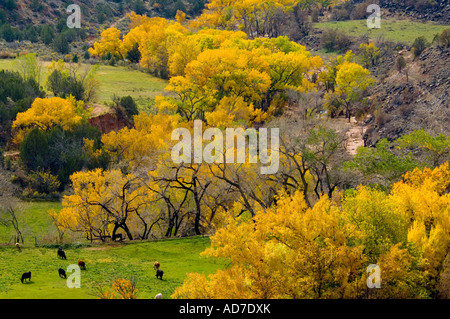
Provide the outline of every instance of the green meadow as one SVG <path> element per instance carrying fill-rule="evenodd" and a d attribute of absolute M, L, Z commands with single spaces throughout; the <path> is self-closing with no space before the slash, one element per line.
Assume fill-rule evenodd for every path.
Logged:
<path fill-rule="evenodd" d="M 79 234 L 68 232 L 64 234 L 62 246 L 67 256 L 67 261 L 57 258 L 57 230 L 48 216 L 48 210 L 59 210 L 63 207 L 60 202 L 26 202 L 19 205 L 16 214 L 24 240 L 19 252 L 14 245 L 14 229 L 11 225 L 7 227 L 0 224 L 0 299 L 89 299 L 98 298 L 99 290 L 110 286 L 115 279 L 124 278 L 134 281 L 138 290 L 138 298 L 154 298 L 156 294 L 162 293 L 164 298 L 169 298 L 176 288 L 182 284 L 187 273 L 194 272 L 207 274 L 214 273 L 217 269 L 226 267 L 227 262 L 200 256 L 202 252 L 211 245 L 208 237 L 173 238 L 154 241 L 124 241 L 120 243 L 108 242 L 104 243 L 98 242 L 91 243 Z M 66 280 L 58 276 L 58 268 L 66 269 L 71 264 L 77 264 L 78 259 L 85 261 L 87 270 L 81 272 L 81 288 L 68 288 Z M 153 267 L 155 261 L 159 261 L 164 272 L 163 280 L 157 279 Z M 20 280 L 22 273 L 29 271 L 32 273 L 31 281 L 22 284 Z"/>
<path fill-rule="evenodd" d="M 95 76 L 99 81 L 100 83 L 96 99 L 97 103 L 111 102 L 114 95 L 121 96 L 131 96 L 136 100 L 137 104 L 143 107 L 147 105 L 153 101 L 156 95 L 162 92 L 169 82 L 152 76 L 143 72 L 125 67 L 117 67 L 102 65 L 96 72 Z"/>
<path fill-rule="evenodd" d="M 146 110 L 151 109 L 155 96 L 161 93 L 167 85 L 168 81 L 155 77 L 147 73 L 125 66 L 119 66 L 99 65 L 93 77 L 98 80 L 98 85 L 95 98 L 92 102 L 99 104 L 111 104 L 114 95 L 119 97 L 126 96 L 132 96 L 141 110 Z M 46 90 L 46 80 L 48 76 L 48 68 L 51 62 L 41 62 L 41 69 L 40 84 Z M 18 71 L 12 59 L 0 60 L 0 69 L 11 70 Z M 87 69 L 93 66 L 81 63 L 75 67 L 81 75 Z"/>
<path fill-rule="evenodd" d="M 162 293 L 163 298 L 170 298 L 176 287 L 180 286 L 185 278 L 187 273 L 194 272 L 209 274 L 214 272 L 219 268 L 225 267 L 225 262 L 200 256 L 201 252 L 210 245 L 210 240 L 206 237 L 193 237 L 117 244 L 113 243 L 100 245 L 76 244 L 63 245 L 67 260 L 57 258 L 57 244 L 44 246 L 24 245 L 19 252 L 14 246 L 0 246 L 0 299 L 91 299 L 98 298 L 100 290 L 110 286 L 115 279 L 124 278 L 134 281 L 138 290 L 138 298 L 153 299 L 157 293 Z M 86 270 L 81 270 L 81 288 L 68 288 L 66 279 L 58 277 L 58 268 L 67 269 L 68 265 L 77 263 L 78 258 L 86 262 Z M 164 272 L 163 280 L 157 279 L 153 267 L 155 261 L 159 261 Z M 31 271 L 31 281 L 22 284 L 20 280 L 22 273 Z"/>
<path fill-rule="evenodd" d="M 450 27 L 449 25 L 442 25 L 431 23 L 413 22 L 415 21 L 386 18 L 381 17 L 381 27 L 378 29 L 368 29 L 366 20 L 354 20 L 320 23 L 315 23 L 313 27 L 320 29 L 337 29 L 341 32 L 354 37 L 360 37 L 366 35 L 372 40 L 382 37 L 386 40 L 411 45 L 417 37 L 424 36 L 431 43 L 435 35 Z"/>
<path fill-rule="evenodd" d="M 48 211 L 51 210 L 59 211 L 62 207 L 61 202 L 23 202 L 16 208 L 16 216 L 19 223 L 19 228 L 23 236 L 26 243 L 36 243 L 41 244 L 50 241 L 54 241 L 57 237 L 57 231 L 48 215 Z M 14 244 L 15 231 L 11 224 L 7 226 L 0 224 L 0 243 L 5 243 Z"/>

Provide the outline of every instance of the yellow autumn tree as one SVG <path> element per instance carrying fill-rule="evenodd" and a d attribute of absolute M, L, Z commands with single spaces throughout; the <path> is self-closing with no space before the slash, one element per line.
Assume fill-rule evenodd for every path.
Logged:
<path fill-rule="evenodd" d="M 238 98 L 242 98 L 245 103 L 249 103 L 253 101 L 260 101 L 270 85 L 270 78 L 268 74 L 268 65 L 263 59 L 254 53 L 244 50 L 231 48 L 227 49 L 206 50 L 200 53 L 198 57 L 187 65 L 185 71 L 185 76 L 178 76 L 170 79 L 170 83 L 166 90 L 176 93 L 178 97 L 177 99 L 169 98 L 159 100 L 159 103 L 165 101 L 170 105 L 188 121 L 195 119 L 204 119 L 205 113 L 214 111 L 224 96 Z"/>
<path fill-rule="evenodd" d="M 159 157 L 167 151 L 171 142 L 170 137 L 173 130 L 178 127 L 179 117 L 165 114 L 150 115 L 152 114 L 141 113 L 141 114 L 134 116 L 134 128 L 123 128 L 117 132 L 113 131 L 102 136 L 103 149 L 111 155 L 118 161 L 124 160 L 130 166 L 135 167 L 146 164 L 149 167 L 154 167 Z"/>
<path fill-rule="evenodd" d="M 72 97 L 65 99 L 57 97 L 52 98 L 36 98 L 29 109 L 23 113 L 18 113 L 12 127 L 15 132 L 14 142 L 19 145 L 27 133 L 32 128 L 37 127 L 41 130 L 47 130 L 56 125 L 66 130 L 81 122 L 83 119 L 87 119 L 90 113 L 90 109 L 85 109 L 83 101 L 77 101 Z"/>
<path fill-rule="evenodd" d="M 108 53 L 118 57 L 118 58 L 123 59 L 125 55 L 123 44 L 121 38 L 121 31 L 116 28 L 108 28 L 101 33 L 101 38 L 99 42 L 95 42 L 93 48 L 89 48 L 90 54 L 94 56 L 98 56 L 102 57 Z"/>
<path fill-rule="evenodd" d="M 229 258 L 233 266 L 208 276 L 193 274 L 189 274 L 183 285 L 176 290 L 172 297 L 179 298 L 313 298 L 354 297 L 358 295 L 363 287 L 360 270 L 364 260 L 362 246 L 350 246 L 346 244 L 355 234 L 351 225 L 343 226 L 338 207 L 325 197 L 312 208 L 308 208 L 300 191 L 291 196 L 283 196 L 278 199 L 276 206 L 266 211 L 257 213 L 253 221 L 242 218 L 238 220 L 228 219 L 226 228 L 220 228 L 211 239 L 212 247 L 203 253 L 208 256 Z"/>
<path fill-rule="evenodd" d="M 360 58 L 364 66 L 367 68 L 375 66 L 378 62 L 381 56 L 381 53 L 379 48 L 375 46 L 376 45 L 372 42 L 368 42 L 370 43 L 361 43 L 359 48 L 360 52 Z"/>
<path fill-rule="evenodd" d="M 435 286 L 444 260 L 450 247 L 450 196 L 446 191 L 450 185 L 450 176 L 449 163 L 447 162 L 433 169 L 425 168 L 422 170 L 416 169 L 404 175 L 404 180 L 394 184 L 390 197 L 395 211 L 403 215 L 412 221 L 408 230 L 408 241 L 414 244 L 420 253 L 419 267 L 424 273 L 427 276 L 430 286 Z"/>
<path fill-rule="evenodd" d="M 209 0 L 203 13 L 194 20 L 190 22 L 190 26 L 194 28 L 204 27 L 226 29 L 236 29 L 244 31 L 251 37 L 272 37 L 279 33 L 279 26 L 287 19 L 290 12 L 294 11 L 296 20 L 300 19 L 296 12 L 301 11 L 310 11 L 314 8 L 322 10 L 347 1 L 349 0 L 318 0 L 314 1 L 308 0 L 296 0 L 298 1 L 286 0 L 260 1 L 256 0 L 229 0 L 225 1 L 219 0 Z"/>
<path fill-rule="evenodd" d="M 395 184 L 389 194 L 376 188 L 362 187 L 345 195 L 342 203 L 335 203 L 324 196 L 312 208 L 307 205 L 300 190 L 290 196 L 280 195 L 273 206 L 259 211 L 253 215 L 241 214 L 246 209 L 242 202 L 236 202 L 229 210 L 238 219 L 229 215 L 219 221 L 222 225 L 211 238 L 211 246 L 203 254 L 210 257 L 230 259 L 230 266 L 208 276 L 193 273 L 188 275 L 183 285 L 176 290 L 172 297 L 179 298 L 428 298 L 436 293 L 438 276 L 442 270 L 442 264 L 450 246 L 448 225 L 449 221 L 449 197 L 446 191 L 450 184 L 448 162 L 440 167 L 433 169 L 416 170 L 406 173 L 403 181 Z M 381 270 L 381 288 L 369 290 L 366 285 L 366 267 L 370 264 L 377 264 Z"/>
<path fill-rule="evenodd" d="M 81 171 L 73 174 L 70 178 L 73 189 L 73 194 L 64 196 L 62 201 L 63 207 L 57 216 L 51 215 L 56 220 L 56 224 L 61 230 L 65 229 L 84 233 L 90 239 L 99 238 L 104 240 L 106 236 L 113 236 L 121 229 L 131 241 L 134 237 L 143 238 L 148 238 L 148 225 L 157 217 L 153 215 L 149 207 L 153 199 L 152 195 L 141 178 L 133 174 L 124 174 L 119 170 L 112 170 L 104 171 L 100 169 L 90 171 Z"/>
<path fill-rule="evenodd" d="M 336 109 L 343 107 L 345 112 L 345 116 L 349 121 L 355 110 L 354 108 L 362 97 L 364 92 L 370 85 L 375 83 L 375 81 L 370 75 L 370 71 L 356 63 L 346 61 L 336 67 L 337 70 L 335 80 L 334 92 L 327 92 L 324 97 L 326 106 L 329 107 L 332 112 L 336 112 Z"/>

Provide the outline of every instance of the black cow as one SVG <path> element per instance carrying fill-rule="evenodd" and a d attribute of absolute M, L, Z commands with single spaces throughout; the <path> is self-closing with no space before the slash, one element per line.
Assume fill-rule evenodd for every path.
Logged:
<path fill-rule="evenodd" d="M 163 271 L 158 269 L 156 272 L 156 278 L 158 278 L 162 280 L 163 275 L 164 273 Z"/>
<path fill-rule="evenodd" d="M 86 270 L 86 266 L 84 261 L 80 260 L 78 260 L 78 266 L 79 266 L 81 270 Z"/>
<path fill-rule="evenodd" d="M 31 270 L 30 272 L 26 272 L 22 274 L 21 281 L 23 284 L 25 280 L 28 279 L 29 279 L 30 282 L 31 280 Z"/>
<path fill-rule="evenodd" d="M 65 270 L 61 268 L 59 268 L 58 271 L 60 277 L 65 279 L 67 278 L 66 275 Z"/>
<path fill-rule="evenodd" d="M 67 259 L 64 251 L 60 248 L 58 248 L 57 256 L 60 258 L 65 259 Z"/>

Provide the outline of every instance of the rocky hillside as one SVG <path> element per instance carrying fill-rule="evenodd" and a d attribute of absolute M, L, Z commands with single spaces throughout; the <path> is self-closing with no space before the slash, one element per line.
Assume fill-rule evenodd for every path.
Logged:
<path fill-rule="evenodd" d="M 378 77 L 379 83 L 369 92 L 369 98 L 372 102 L 371 117 L 364 123 L 367 125 L 366 138 L 367 145 L 373 145 L 381 138 L 387 138 L 392 141 L 404 134 L 410 133 L 414 130 L 422 128 L 435 134 L 450 134 L 450 108 L 450 68 L 450 48 L 443 49 L 432 47 L 425 50 L 420 56 L 414 59 L 410 51 L 401 51 L 390 59 L 384 62 L 383 69 L 391 70 L 384 75 Z M 398 72 L 395 67 L 395 60 L 398 55 L 403 55 L 407 61 L 406 72 Z"/>
<path fill-rule="evenodd" d="M 410 17 L 422 20 L 438 22 L 445 24 L 450 23 L 450 0 L 379 0 L 380 6 L 382 9 L 390 14 L 398 16 Z"/>
<path fill-rule="evenodd" d="M 133 11 L 139 14 L 145 14 L 149 16 L 159 16 L 167 18 L 173 18 L 177 10 L 181 10 L 192 16 L 199 14 L 204 7 L 206 0 L 156 0 L 152 1 L 136 0 L 73 0 L 69 1 L 55 0 L 0 0 L 0 13 L 8 21 L 2 21 L 9 23 L 14 26 L 22 27 L 31 24 L 36 25 L 51 24 L 55 24 L 62 18 L 66 19 L 69 14 L 65 11 L 70 4 L 76 4 L 81 7 L 83 23 L 89 26 L 94 26 L 99 27 L 105 23 L 110 24 L 119 18 L 123 17 L 125 13 Z"/>

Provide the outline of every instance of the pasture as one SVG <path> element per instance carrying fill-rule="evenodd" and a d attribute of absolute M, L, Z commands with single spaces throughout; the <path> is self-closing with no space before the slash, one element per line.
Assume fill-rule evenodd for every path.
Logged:
<path fill-rule="evenodd" d="M 210 240 L 206 237 L 178 238 L 155 241 L 142 241 L 115 243 L 91 243 L 77 233 L 65 233 L 62 246 L 67 256 L 67 261 L 57 258 L 57 231 L 47 213 L 49 209 L 60 210 L 62 206 L 60 202 L 24 202 L 18 206 L 16 214 L 24 240 L 20 253 L 14 246 L 14 227 L 0 224 L 0 299 L 87 299 L 98 298 L 98 288 L 110 287 L 115 279 L 123 278 L 136 281 L 138 291 L 138 298 L 153 298 L 158 293 L 162 293 L 164 298 L 169 298 L 177 286 L 181 285 L 188 272 L 196 272 L 208 274 L 226 266 L 225 262 L 200 256 L 200 253 L 210 246 Z M 77 263 L 78 258 L 85 261 L 87 270 L 81 272 L 81 288 L 67 288 L 66 280 L 59 277 L 58 268 L 67 269 L 68 265 Z M 163 280 L 156 279 L 153 265 L 154 261 L 159 261 L 164 272 Z M 22 284 L 20 280 L 22 273 L 32 271 L 31 282 Z"/>
<path fill-rule="evenodd" d="M 152 107 L 155 96 L 161 93 L 167 85 L 168 81 L 155 77 L 147 73 L 125 66 L 118 66 L 100 65 L 93 76 L 98 82 L 98 86 L 96 91 L 96 95 L 92 102 L 99 104 L 110 104 L 114 95 L 119 97 L 126 96 L 132 96 L 140 110 L 147 111 Z M 40 85 L 46 90 L 46 82 L 48 75 L 48 68 L 52 63 L 41 61 L 41 66 Z M 17 71 L 14 60 L 8 59 L 0 60 L 0 69 L 11 70 Z M 92 67 L 87 64 L 80 63 L 76 67 L 79 73 L 83 74 L 87 68 Z"/>
<path fill-rule="evenodd" d="M 431 43 L 435 35 L 450 27 L 449 25 L 442 25 L 431 23 L 432 22 L 425 23 L 406 20 L 387 18 L 381 17 L 381 27 L 378 29 L 369 29 L 367 26 L 367 22 L 365 19 L 361 20 L 336 21 L 321 23 L 315 23 L 313 27 L 320 29 L 337 29 L 341 32 L 354 37 L 360 37 L 366 35 L 372 40 L 382 37 L 386 40 L 411 45 L 417 37 L 423 36 Z"/>
<path fill-rule="evenodd" d="M 138 291 L 138 298 L 146 298 L 153 299 L 157 293 L 162 293 L 163 298 L 169 298 L 176 287 L 181 285 L 188 272 L 197 272 L 207 274 L 215 272 L 219 268 L 225 267 L 226 262 L 200 256 L 200 253 L 210 245 L 210 240 L 206 237 L 192 237 L 120 244 L 114 243 L 100 245 L 74 244 L 63 246 L 68 260 L 58 259 L 57 254 L 57 244 L 37 247 L 27 244 L 19 251 L 12 245 L 0 245 L 0 299 L 93 299 L 98 298 L 98 288 L 110 287 L 114 280 L 120 278 L 135 280 Z M 81 288 L 68 288 L 65 279 L 59 277 L 58 268 L 67 269 L 68 265 L 77 263 L 78 258 L 85 261 L 87 270 L 81 270 Z M 159 261 L 164 272 L 163 280 L 157 279 L 153 267 L 154 261 Z M 32 273 L 31 281 L 22 284 L 20 280 L 22 273 L 29 271 Z"/>

